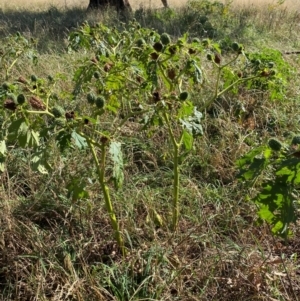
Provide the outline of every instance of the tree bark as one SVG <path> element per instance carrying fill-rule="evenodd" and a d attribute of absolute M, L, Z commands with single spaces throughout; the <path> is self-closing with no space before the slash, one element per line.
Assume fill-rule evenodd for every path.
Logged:
<path fill-rule="evenodd" d="M 89 4 L 88 9 L 97 9 L 109 6 L 114 7 L 119 11 L 120 10 L 127 10 L 131 11 L 132 10 L 128 0 L 90 0 Z M 167 0 L 163 0 L 165 1 Z"/>

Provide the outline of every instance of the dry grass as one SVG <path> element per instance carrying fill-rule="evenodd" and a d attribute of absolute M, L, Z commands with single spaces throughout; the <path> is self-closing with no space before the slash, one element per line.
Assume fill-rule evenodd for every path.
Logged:
<path fill-rule="evenodd" d="M 34 0 L 26 2 L 22 0 L 2 0 L 0 4 L 0 9 L 12 9 L 16 8 L 21 9 L 27 9 L 42 10 L 52 6 L 62 9 L 65 9 L 77 7 L 87 7 L 89 2 L 88 0 L 63 0 L 65 1 L 57 0 Z M 247 6 L 245 7 L 254 6 L 267 6 L 265 5 L 277 6 L 279 1 L 273 0 L 233 0 L 233 5 L 238 6 Z M 162 7 L 162 2 L 159 0 L 130 0 L 131 5 L 135 10 L 141 6 L 154 8 L 158 7 Z M 299 8 L 300 1 L 290 0 L 285 0 L 284 6 L 292 10 Z M 177 7 L 184 6 L 189 0 L 168 0 L 169 5 L 172 7 Z M 224 3 L 228 2 L 228 0 L 223 0 Z"/>

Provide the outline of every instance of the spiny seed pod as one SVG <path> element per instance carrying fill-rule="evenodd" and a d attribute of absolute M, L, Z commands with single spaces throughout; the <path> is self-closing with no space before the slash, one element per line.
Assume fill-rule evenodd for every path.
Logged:
<path fill-rule="evenodd" d="M 20 105 L 24 104 L 26 99 L 25 98 L 24 94 L 19 94 L 17 97 L 17 101 L 19 105 Z"/>
<path fill-rule="evenodd" d="M 13 101 L 15 100 L 10 99 L 6 99 L 4 102 L 4 108 L 12 111 L 15 111 L 17 107 L 17 104 Z"/>
<path fill-rule="evenodd" d="M 169 69 L 167 71 L 168 78 L 172 80 L 176 77 L 176 70 L 173 68 Z"/>
<path fill-rule="evenodd" d="M 22 76 L 19 76 L 18 80 L 17 81 L 24 84 L 28 84 L 27 80 Z"/>
<path fill-rule="evenodd" d="M 153 95 L 153 100 L 155 103 L 161 100 L 161 96 L 159 91 L 155 91 L 154 93 L 153 91 L 152 97 Z"/>
<path fill-rule="evenodd" d="M 163 33 L 160 38 L 161 41 L 163 45 L 167 45 L 171 43 L 171 39 L 169 35 L 167 33 Z"/>
<path fill-rule="evenodd" d="M 11 93 L 7 93 L 7 98 L 13 100 L 16 104 L 17 102 L 17 98 L 15 94 Z"/>
<path fill-rule="evenodd" d="M 157 42 L 155 43 L 154 43 L 153 47 L 157 52 L 161 52 L 163 50 L 163 46 L 162 43 L 158 42 Z"/>
<path fill-rule="evenodd" d="M 221 56 L 219 54 L 215 54 L 214 58 L 214 62 L 219 65 L 221 62 Z"/>
<path fill-rule="evenodd" d="M 38 110 L 42 110 L 42 111 L 46 109 L 46 107 L 42 101 L 36 97 L 34 96 L 32 96 L 29 100 L 30 105 L 35 109 Z"/>
<path fill-rule="evenodd" d="M 48 75 L 47 78 L 50 82 L 53 82 L 54 80 L 54 78 L 50 75 Z"/>
<path fill-rule="evenodd" d="M 199 18 L 200 23 L 203 24 L 208 20 L 208 17 L 205 15 L 201 15 Z"/>
<path fill-rule="evenodd" d="M 65 115 L 65 111 L 61 106 L 57 105 L 54 107 L 53 107 L 51 111 L 53 115 L 57 118 L 63 117 Z"/>
<path fill-rule="evenodd" d="M 240 46 L 237 42 L 233 42 L 231 47 L 232 47 L 233 50 L 237 52 L 239 51 Z"/>
<path fill-rule="evenodd" d="M 274 62 L 269 62 L 268 65 L 269 68 L 274 68 L 275 64 Z"/>
<path fill-rule="evenodd" d="M 212 54 L 208 53 L 210 54 L 207 54 L 207 59 L 210 61 L 212 61 L 213 57 Z"/>
<path fill-rule="evenodd" d="M 270 70 L 269 75 L 272 76 L 276 75 L 276 71 L 274 70 Z"/>
<path fill-rule="evenodd" d="M 210 40 L 208 39 L 204 39 L 202 40 L 202 44 L 204 47 L 208 47 L 210 44 Z"/>
<path fill-rule="evenodd" d="M 175 45 L 171 45 L 168 49 L 171 55 L 172 55 L 176 54 L 177 50 L 177 46 Z"/>
<path fill-rule="evenodd" d="M 299 145 L 300 143 L 300 136 L 294 136 L 291 143 L 293 145 Z"/>
<path fill-rule="evenodd" d="M 196 50 L 192 48 L 189 48 L 188 51 L 189 54 L 195 54 L 196 52 Z"/>
<path fill-rule="evenodd" d="M 282 147 L 282 143 L 276 139 L 275 138 L 271 138 L 268 142 L 269 147 L 273 150 L 276 151 L 280 151 L 280 150 Z"/>
<path fill-rule="evenodd" d="M 182 92 L 181 92 L 179 96 L 179 100 L 182 101 L 184 101 L 188 99 L 189 97 L 189 93 L 186 91 Z"/>
<path fill-rule="evenodd" d="M 37 76 L 33 74 L 32 76 L 31 74 L 31 80 L 32 82 L 36 82 L 38 78 L 37 77 Z"/>
<path fill-rule="evenodd" d="M 141 47 L 146 44 L 145 40 L 142 38 L 141 38 L 137 40 L 136 43 L 137 47 Z"/>
<path fill-rule="evenodd" d="M 105 103 L 105 99 L 101 96 L 100 96 L 96 98 L 95 103 L 97 107 L 97 108 L 102 109 L 104 107 Z"/>
<path fill-rule="evenodd" d="M 101 76 L 99 71 L 95 71 L 94 73 L 94 77 L 97 79 L 101 78 L 99 77 Z"/>
<path fill-rule="evenodd" d="M 10 84 L 6 82 L 5 81 L 2 85 L 2 88 L 5 90 L 9 90 L 9 88 Z"/>
<path fill-rule="evenodd" d="M 193 38 L 192 41 L 192 43 L 196 43 L 199 44 L 200 43 L 200 39 L 198 38 Z"/>
<path fill-rule="evenodd" d="M 155 52 L 154 52 L 150 54 L 152 60 L 157 60 L 159 56 L 159 54 Z"/>
<path fill-rule="evenodd" d="M 94 93 L 90 92 L 87 94 L 87 102 L 92 105 L 95 103 L 96 97 Z"/>
<path fill-rule="evenodd" d="M 55 121 L 55 125 L 60 127 L 64 127 L 66 123 L 66 119 L 62 117 L 58 118 L 56 118 Z"/>

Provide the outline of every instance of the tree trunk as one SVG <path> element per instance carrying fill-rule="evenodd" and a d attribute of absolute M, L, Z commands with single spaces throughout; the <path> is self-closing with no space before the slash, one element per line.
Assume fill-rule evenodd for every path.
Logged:
<path fill-rule="evenodd" d="M 165 8 L 168 8 L 169 6 L 167 0 L 162 0 L 162 2 Z"/>
<path fill-rule="evenodd" d="M 128 0 L 90 0 L 89 4 L 88 9 L 97 9 L 109 6 L 114 7 L 119 11 L 120 10 L 127 10 L 131 11 L 132 10 Z M 167 0 L 163 0 L 165 1 Z"/>
<path fill-rule="evenodd" d="M 130 5 L 128 0 L 90 0 L 89 4 L 88 9 L 98 9 L 102 7 L 109 6 L 116 7 L 118 11 L 119 10 L 123 10 L 127 9 L 127 10 L 131 11 L 132 9 Z M 168 0 L 161 0 L 165 8 L 167 8 L 169 7 L 168 2 Z"/>

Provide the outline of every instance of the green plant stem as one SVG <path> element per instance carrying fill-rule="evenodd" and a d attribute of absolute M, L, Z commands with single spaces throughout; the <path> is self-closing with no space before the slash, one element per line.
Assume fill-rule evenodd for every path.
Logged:
<path fill-rule="evenodd" d="M 220 68 L 218 76 L 215 90 L 214 94 L 211 99 L 204 104 L 201 108 L 200 111 L 202 111 L 209 107 L 215 100 L 223 94 L 231 89 L 236 85 L 242 82 L 246 81 L 260 77 L 261 76 L 257 75 L 250 77 L 239 79 L 234 82 L 230 85 L 224 89 L 222 91 L 218 92 L 219 81 L 220 77 L 220 73 L 221 69 Z"/>
<path fill-rule="evenodd" d="M 27 113 L 32 114 L 43 114 L 48 115 L 52 117 L 54 117 L 54 115 L 48 111 L 47 110 L 45 111 L 34 111 L 26 110 Z"/>
<path fill-rule="evenodd" d="M 22 53 L 22 51 L 19 55 L 11 64 L 7 69 L 6 72 L 6 80 L 8 80 L 10 70 L 11 70 L 18 60 L 21 53 Z"/>
<path fill-rule="evenodd" d="M 104 196 L 105 204 L 107 210 L 109 214 L 111 225 L 114 231 L 114 235 L 118 245 L 120 248 L 123 256 L 125 255 L 125 251 L 123 239 L 120 232 L 119 225 L 117 218 L 114 211 L 110 196 L 109 189 L 105 182 L 105 175 L 106 153 L 106 146 L 107 145 L 103 144 L 100 145 L 101 149 L 101 158 L 100 163 L 97 156 L 96 150 L 93 144 L 89 138 L 87 138 L 87 142 L 92 152 L 93 158 L 96 165 L 96 168 L 98 176 L 98 180 L 102 190 Z"/>
<path fill-rule="evenodd" d="M 163 77 L 169 85 L 168 90 L 171 91 L 173 90 L 173 85 L 172 83 L 166 75 L 165 75 L 161 62 L 158 62 L 158 65 L 160 70 Z"/>
<path fill-rule="evenodd" d="M 180 143 L 177 142 L 171 127 L 170 121 L 168 116 L 166 112 L 163 112 L 163 116 L 166 122 L 169 134 L 170 137 L 173 145 L 173 194 L 172 215 L 172 227 L 173 231 L 176 231 L 178 224 L 180 207 L 179 200 L 179 182 L 180 178 L 179 167 L 179 153 Z"/>

